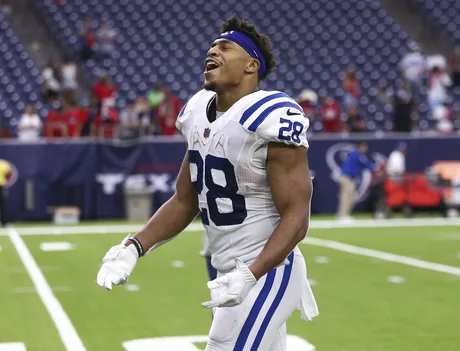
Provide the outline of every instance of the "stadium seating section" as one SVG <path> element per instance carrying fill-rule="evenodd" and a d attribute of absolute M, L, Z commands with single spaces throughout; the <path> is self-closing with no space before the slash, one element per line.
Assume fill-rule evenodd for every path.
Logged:
<path fill-rule="evenodd" d="M 435 24 L 442 32 L 447 37 L 453 42 L 456 47 L 460 47 L 460 1 L 454 0 L 414 0 L 416 4 L 419 4 L 425 16 L 430 22 Z M 451 92 L 455 110 L 460 109 L 460 88 L 454 88 Z M 455 121 L 454 125 L 456 129 L 460 129 L 459 121 Z"/>
<path fill-rule="evenodd" d="M 457 46 L 460 45 L 460 24 L 459 20 L 460 16 L 460 2 L 456 0 L 416 0 L 416 3 L 420 4 L 423 11 L 427 18 L 445 33 Z"/>
<path fill-rule="evenodd" d="M 13 127 L 17 125 L 19 116 L 24 112 L 25 103 L 30 102 L 34 103 L 37 110 L 42 116 L 46 114 L 40 94 L 41 90 L 42 80 L 40 71 L 36 68 L 27 51 L 17 38 L 5 19 L 3 14 L 0 12 L 0 117 L 0 126 Z"/>
<path fill-rule="evenodd" d="M 265 84 L 265 88 L 283 90 L 295 97 L 304 87 L 318 91 L 324 89 L 331 95 L 339 98 L 343 95 L 341 74 L 349 67 L 355 67 L 362 91 L 361 105 L 363 114 L 369 117 L 368 129 L 391 128 L 387 115 L 376 106 L 377 85 L 381 79 L 392 80 L 397 77 L 397 64 L 407 48 L 407 35 L 380 6 L 378 1 L 332 0 L 301 1 L 295 0 L 272 0 L 265 2 L 230 0 L 223 3 L 219 0 L 204 1 L 172 0 L 91 0 L 87 1 L 77 0 L 70 2 L 64 7 L 57 7 L 54 0 L 38 0 L 41 11 L 63 44 L 76 49 L 77 31 L 83 17 L 88 14 L 94 21 L 95 29 L 100 22 L 110 21 L 118 33 L 117 48 L 112 58 L 99 62 L 90 61 L 85 64 L 86 73 L 93 78 L 102 70 L 108 70 L 121 90 L 123 98 L 145 93 L 157 79 L 172 87 L 183 101 L 200 88 L 205 54 L 223 19 L 235 12 L 256 22 L 259 28 L 271 36 L 279 64 L 278 69 Z M 321 129 L 321 124 L 314 124 L 314 129 Z"/>
<path fill-rule="evenodd" d="M 355 69 L 361 90 L 360 109 L 367 121 L 367 130 L 392 130 L 391 113 L 378 105 L 376 96 L 379 83 L 383 81 L 392 82 L 399 77 L 397 63 L 407 51 L 409 37 L 380 5 L 378 0 L 269 0 L 265 1 L 231 0 L 224 2 L 217 0 L 81 0 L 67 1 L 65 6 L 58 6 L 55 0 L 36 0 L 38 9 L 62 44 L 74 52 L 79 51 L 77 33 L 85 16 L 91 16 L 93 29 L 97 29 L 101 23 L 109 22 L 117 32 L 116 48 L 111 57 L 101 60 L 90 60 L 82 64 L 86 75 L 93 81 L 102 70 L 109 73 L 120 90 L 119 107 L 123 106 L 127 100 L 146 93 L 156 81 L 161 81 L 170 88 L 184 101 L 202 86 L 203 61 L 210 44 L 215 37 L 222 20 L 235 12 L 256 22 L 259 28 L 272 37 L 278 68 L 261 88 L 282 90 L 295 97 L 302 89 L 310 88 L 318 92 L 324 91 L 341 101 L 343 96 L 342 81 L 344 72 L 349 68 Z M 7 118 L 17 115 L 26 100 L 37 101 L 36 88 L 40 86 L 40 77 L 31 60 L 3 19 L 0 24 L 7 35 L 0 38 L 2 72 L 0 84 L 9 84 L 10 92 L 0 107 Z M 443 5 L 443 12 L 435 11 L 441 23 L 446 23 L 445 16 L 454 16 L 451 6 Z M 434 121 L 423 117 L 417 126 L 422 130 L 434 125 Z M 318 120 L 312 124 L 313 131 L 321 131 L 322 125 Z M 422 117 L 426 115 L 427 106 L 423 102 L 420 107 Z M 432 0 L 421 1 L 429 8 L 433 4 Z M 455 0 L 441 0 L 443 4 L 454 4 Z M 421 102 L 425 101 L 426 89 L 422 89 Z M 12 59 L 19 52 L 20 60 Z"/>

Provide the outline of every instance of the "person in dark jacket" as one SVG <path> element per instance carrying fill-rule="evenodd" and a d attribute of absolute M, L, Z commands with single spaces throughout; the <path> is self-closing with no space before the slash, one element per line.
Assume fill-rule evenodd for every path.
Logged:
<path fill-rule="evenodd" d="M 408 82 L 404 81 L 399 88 L 396 89 L 396 92 L 393 98 L 393 128 L 394 132 L 411 132 L 413 123 L 412 116 L 415 106 L 412 93 L 409 86 Z"/>

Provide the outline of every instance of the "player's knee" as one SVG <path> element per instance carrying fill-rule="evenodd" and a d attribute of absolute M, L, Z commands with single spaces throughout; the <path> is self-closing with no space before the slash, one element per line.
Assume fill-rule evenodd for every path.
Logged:
<path fill-rule="evenodd" d="M 230 328 L 221 328 L 213 327 L 212 325 L 209 335 L 209 340 L 212 341 L 212 344 L 217 345 L 229 345 L 233 340 L 235 338 L 233 334 L 234 332 L 234 327 L 233 330 Z"/>
<path fill-rule="evenodd" d="M 238 323 L 237 319 L 230 316 L 224 323 L 220 323 L 222 316 L 215 316 L 214 320 L 209 333 L 209 340 L 208 344 L 215 348 L 209 350 L 217 350 L 221 351 L 228 350 L 233 350 L 234 343 L 237 336 L 237 331 L 240 329 Z"/>

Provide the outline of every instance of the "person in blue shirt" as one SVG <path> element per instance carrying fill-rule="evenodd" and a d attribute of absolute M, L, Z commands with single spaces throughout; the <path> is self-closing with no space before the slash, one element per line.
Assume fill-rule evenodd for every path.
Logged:
<path fill-rule="evenodd" d="M 339 220 L 351 220 L 350 214 L 356 202 L 356 181 L 359 176 L 361 176 L 363 170 L 367 169 L 375 173 L 375 165 L 367 158 L 366 154 L 368 149 L 368 144 L 364 141 L 357 142 L 357 148 L 349 153 L 342 166 L 342 170 L 339 185 L 340 183 L 340 189 L 338 213 L 337 215 Z"/>

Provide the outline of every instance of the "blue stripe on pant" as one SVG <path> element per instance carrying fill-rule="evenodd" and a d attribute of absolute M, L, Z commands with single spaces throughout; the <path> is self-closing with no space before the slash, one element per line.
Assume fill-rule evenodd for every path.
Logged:
<path fill-rule="evenodd" d="M 247 340 L 254 324 L 272 288 L 277 269 L 272 269 L 267 275 L 265 283 L 250 312 L 239 335 L 233 351 L 242 351 L 244 348 Z M 269 323 L 280 303 L 285 293 L 291 274 L 294 257 L 294 252 L 292 252 L 288 257 L 290 264 L 285 266 L 283 275 L 280 287 L 267 313 L 257 334 L 250 351 L 257 351 Z"/>
<path fill-rule="evenodd" d="M 258 350 L 258 348 L 261 342 L 265 332 L 269 323 L 280 303 L 286 291 L 290 278 L 292 270 L 294 257 L 294 252 L 292 252 L 288 257 L 290 264 L 285 266 L 284 272 L 281 283 L 280 288 L 267 314 L 264 319 L 255 339 L 250 351 L 254 351 Z"/>
<path fill-rule="evenodd" d="M 241 351 L 244 347 L 253 326 L 272 288 L 276 273 L 276 269 L 272 269 L 267 275 L 264 285 L 257 298 L 246 320 L 238 337 L 237 341 L 233 350 L 236 351 Z"/>

